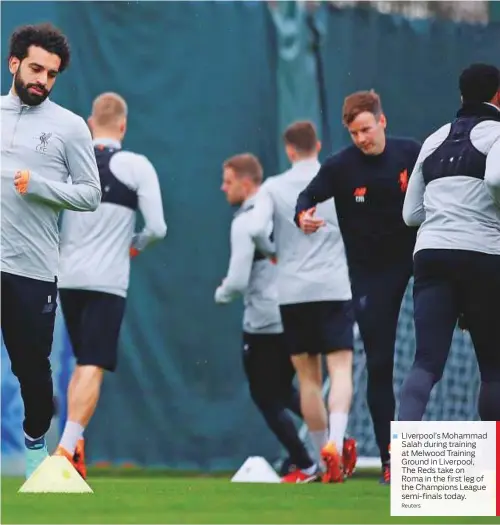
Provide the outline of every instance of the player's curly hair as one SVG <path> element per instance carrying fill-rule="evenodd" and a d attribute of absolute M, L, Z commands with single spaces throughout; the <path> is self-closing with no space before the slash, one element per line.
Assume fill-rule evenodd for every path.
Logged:
<path fill-rule="evenodd" d="M 17 28 L 11 36 L 10 40 L 9 59 L 15 57 L 22 61 L 23 59 L 27 57 L 30 46 L 34 46 L 42 48 L 50 53 L 56 54 L 60 58 L 61 62 L 59 72 L 63 72 L 68 67 L 70 60 L 70 47 L 66 36 L 57 28 L 48 22 L 36 25 L 25 25 Z"/>
<path fill-rule="evenodd" d="M 495 66 L 487 64 L 476 63 L 463 70 L 459 79 L 459 87 L 464 103 L 477 103 L 490 102 L 498 91 L 500 91 L 500 70 Z"/>

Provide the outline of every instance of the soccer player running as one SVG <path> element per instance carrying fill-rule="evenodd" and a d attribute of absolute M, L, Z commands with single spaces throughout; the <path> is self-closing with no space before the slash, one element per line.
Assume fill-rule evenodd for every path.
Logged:
<path fill-rule="evenodd" d="M 14 79 L 9 94 L 1 97 L 2 142 L 1 153 L 1 299 L 2 303 L 1 322 L 2 334 L 14 374 L 19 380 L 25 415 L 23 423 L 26 449 L 26 475 L 27 479 L 48 455 L 45 439 L 54 411 L 50 357 L 56 312 L 59 247 L 58 217 L 63 208 L 79 212 L 92 211 L 98 207 L 101 197 L 97 167 L 89 131 L 83 119 L 48 99 L 59 74 L 67 68 L 70 58 L 70 49 L 65 36 L 50 24 L 19 27 L 10 38 L 9 69 Z M 66 183 L 71 176 L 73 184 Z"/>
<path fill-rule="evenodd" d="M 121 324 L 124 314 L 129 283 L 130 258 L 138 254 L 151 243 L 165 237 L 167 229 L 164 219 L 161 194 L 157 174 L 152 164 L 145 156 L 121 149 L 121 144 L 126 132 L 127 122 L 127 104 L 122 97 L 114 93 L 104 93 L 94 100 L 89 126 L 92 133 L 102 192 L 102 202 L 96 213 L 84 215 L 65 211 L 62 221 L 59 294 L 63 313 L 77 364 L 68 388 L 68 418 L 56 454 L 66 456 L 85 479 L 86 475 L 83 434 L 95 410 L 98 402 L 104 371 L 114 372 L 117 364 L 117 348 Z M 137 209 L 141 212 L 145 223 L 142 231 L 134 235 Z"/>
<path fill-rule="evenodd" d="M 268 426 L 289 454 L 287 462 L 297 468 L 290 474 L 283 477 L 282 482 L 310 482 L 318 478 L 318 470 L 300 438 L 287 408 L 301 416 L 299 396 L 292 383 L 295 373 L 284 343 L 283 330 L 277 297 L 276 280 L 276 267 L 266 256 L 257 249 L 252 238 L 253 216 L 256 195 L 262 182 L 263 170 L 259 160 L 252 154 L 240 154 L 227 159 L 223 165 L 223 182 L 221 188 L 231 206 L 239 206 L 231 226 L 231 254 L 227 275 L 215 293 L 215 301 L 219 304 L 226 304 L 243 295 L 245 306 L 243 321 L 243 363 L 252 399 L 264 418 Z M 266 252 L 274 251 L 270 240 Z"/>
<path fill-rule="evenodd" d="M 460 314 L 470 333 L 479 366 L 481 381 L 478 409 L 481 420 L 500 421 L 500 354 L 498 350 L 500 279 L 500 73 L 496 67 L 483 64 L 473 64 L 462 72 L 459 81 L 462 104 L 454 120 L 434 132 L 424 143 L 409 184 L 403 210 L 404 219 L 408 225 L 420 226 L 414 257 L 414 315 L 416 334 L 416 354 L 412 368 L 403 385 L 398 420 L 422 420 L 432 388 L 442 376 L 451 344 L 453 332 Z"/>
<path fill-rule="evenodd" d="M 354 144 L 327 158 L 314 178 L 300 194 L 296 203 L 295 220 L 304 233 L 318 235 L 322 228 L 324 218 L 317 205 L 334 197 L 340 229 L 346 249 L 353 295 L 355 314 L 365 349 L 368 375 L 367 398 L 382 463 L 381 483 L 390 483 L 390 423 L 395 416 L 395 399 L 393 387 L 393 373 L 396 332 L 401 303 L 412 272 L 412 256 L 417 229 L 407 227 L 402 218 L 402 209 L 409 176 L 415 164 L 420 148 L 418 143 L 409 139 L 386 137 L 386 120 L 379 97 L 373 90 L 353 93 L 344 100 L 343 119 Z"/>
<path fill-rule="evenodd" d="M 320 147 L 314 126 L 310 121 L 293 123 L 284 133 L 284 141 L 287 155 L 292 165 L 291 169 L 280 175 L 266 179 L 257 198 L 253 236 L 261 243 L 272 225 L 276 245 L 278 296 L 287 346 L 298 378 L 302 413 L 316 449 L 316 458 L 319 468 L 326 467 L 326 471 L 322 478 L 324 482 L 343 482 L 345 474 L 350 475 L 355 467 L 356 453 L 354 439 L 344 440 L 352 397 L 353 314 L 346 256 L 333 201 L 319 207 L 324 218 L 323 227 L 315 236 L 308 236 L 296 228 L 294 221 L 295 204 L 299 193 L 312 179 L 320 167 L 317 157 Z M 325 356 L 330 382 L 330 390 L 327 411 L 323 399 L 322 356 Z"/>

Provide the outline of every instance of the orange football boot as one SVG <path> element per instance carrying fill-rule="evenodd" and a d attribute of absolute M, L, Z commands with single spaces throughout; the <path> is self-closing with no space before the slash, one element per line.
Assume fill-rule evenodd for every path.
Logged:
<path fill-rule="evenodd" d="M 77 444 L 73 457 L 66 449 L 59 445 L 53 455 L 57 455 L 66 457 L 77 471 L 83 479 L 86 479 L 87 473 L 85 462 L 84 451 L 84 440 L 80 439 Z"/>
<path fill-rule="evenodd" d="M 347 477 L 351 477 L 356 470 L 357 456 L 357 448 L 356 441 L 352 438 L 348 438 L 344 440 L 343 451 L 343 460 L 344 472 Z"/>
<path fill-rule="evenodd" d="M 326 471 L 324 474 L 322 479 L 323 483 L 340 483 L 344 481 L 344 476 L 342 459 L 336 448 L 335 444 L 333 442 L 329 442 L 323 448 L 321 452 L 321 456 L 326 467 Z"/>

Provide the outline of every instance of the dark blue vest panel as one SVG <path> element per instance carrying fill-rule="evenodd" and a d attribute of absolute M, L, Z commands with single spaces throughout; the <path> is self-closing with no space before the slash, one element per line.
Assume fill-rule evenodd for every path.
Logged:
<path fill-rule="evenodd" d="M 432 181 L 443 177 L 465 176 L 483 180 L 485 175 L 486 163 L 486 156 L 475 148 L 471 141 L 470 135 L 473 128 L 481 122 L 489 119 L 474 117 L 460 117 L 454 121 L 451 125 L 450 133 L 444 142 L 430 155 L 424 161 L 422 167 L 423 178 L 426 185 Z"/>
<path fill-rule="evenodd" d="M 138 207 L 138 198 L 136 192 L 129 188 L 114 176 L 110 169 L 110 163 L 112 156 L 121 150 L 102 146 L 95 146 L 95 154 L 100 177 L 102 196 L 101 202 L 106 203 L 111 203 L 129 208 L 135 212 Z"/>
<path fill-rule="evenodd" d="M 254 257 L 253 261 L 256 262 L 256 261 L 265 260 L 266 258 L 266 256 L 260 252 L 260 251 L 256 249 L 254 253 Z"/>

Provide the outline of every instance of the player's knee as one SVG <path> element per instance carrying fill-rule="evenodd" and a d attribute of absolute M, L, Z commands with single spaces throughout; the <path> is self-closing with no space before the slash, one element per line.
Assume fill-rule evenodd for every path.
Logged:
<path fill-rule="evenodd" d="M 78 363 L 75 369 L 75 374 L 78 374 L 79 378 L 86 379 L 90 381 L 102 381 L 105 369 L 102 365 L 98 365 L 85 363 Z"/>
<path fill-rule="evenodd" d="M 352 350 L 338 350 L 333 352 L 326 355 L 326 361 L 328 369 L 330 375 L 341 375 L 343 376 L 351 371 L 353 366 L 353 354 Z"/>
<path fill-rule="evenodd" d="M 417 358 L 412 368 L 417 368 L 420 370 L 422 370 L 428 374 L 428 377 L 432 378 L 434 384 L 440 381 L 444 372 L 445 362 L 438 360 L 434 360 L 436 361 L 425 359 L 425 360 Z"/>
<path fill-rule="evenodd" d="M 393 360 L 375 359 L 367 362 L 368 385 L 368 389 L 377 389 L 389 384 L 392 389 L 393 379 Z"/>
<path fill-rule="evenodd" d="M 296 371 L 296 375 L 301 393 L 307 391 L 322 389 L 322 377 L 320 371 L 320 367 L 316 367 L 311 359 L 303 360 L 299 358 L 297 359 L 293 355 L 292 360 Z"/>
<path fill-rule="evenodd" d="M 284 408 L 277 403 L 270 399 L 260 397 L 252 398 L 252 399 L 258 409 L 264 416 L 267 420 L 278 417 L 280 413 Z"/>
<path fill-rule="evenodd" d="M 336 350 L 326 355 L 327 364 L 331 363 L 337 366 L 352 366 L 353 358 L 353 353 L 352 349 L 343 349 L 339 350 Z"/>
<path fill-rule="evenodd" d="M 311 397 L 322 396 L 322 384 L 313 379 L 306 377 L 299 381 L 299 390 L 301 398 L 307 398 Z"/>
<path fill-rule="evenodd" d="M 442 373 L 440 374 L 434 370 L 432 366 L 425 368 L 416 363 L 415 362 L 407 377 L 403 385 L 401 396 L 408 396 L 418 398 L 427 398 L 435 384 L 440 380 Z"/>
<path fill-rule="evenodd" d="M 31 361 L 27 363 L 19 361 L 12 361 L 12 372 L 18 379 L 21 385 L 37 383 L 44 383 L 51 380 L 52 377 L 51 372 L 51 365 L 48 358 L 40 358 L 35 361 Z"/>
<path fill-rule="evenodd" d="M 117 364 L 117 359 L 115 355 L 110 355 L 90 356 L 84 355 L 82 356 L 78 356 L 77 361 L 77 365 L 75 369 L 78 373 L 83 374 L 87 377 L 93 376 L 98 378 L 103 376 L 104 372 L 115 372 Z"/>
<path fill-rule="evenodd" d="M 388 406 L 388 400 L 392 400 L 394 396 L 393 375 L 393 368 L 389 366 L 384 360 L 377 360 L 367 367 L 368 378 L 367 383 L 367 401 L 371 411 L 378 411 L 384 409 L 381 407 Z"/>
<path fill-rule="evenodd" d="M 32 417 L 27 421 L 25 430 L 28 435 L 33 437 L 37 437 L 45 435 L 49 430 L 54 413 L 53 405 L 47 405 L 44 407 L 40 407 L 39 411 Z"/>
<path fill-rule="evenodd" d="M 264 388 L 262 385 L 256 386 L 258 385 L 250 385 L 250 396 L 252 400 L 255 404 L 261 410 L 267 409 L 272 403 L 273 396 L 269 389 Z"/>
<path fill-rule="evenodd" d="M 318 354 L 314 356 L 301 354 L 303 355 L 294 355 L 291 357 L 292 363 L 296 372 L 297 379 L 301 388 L 311 383 L 320 385 L 322 384 L 321 363 L 321 358 Z"/>

